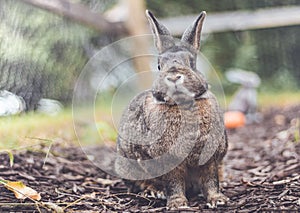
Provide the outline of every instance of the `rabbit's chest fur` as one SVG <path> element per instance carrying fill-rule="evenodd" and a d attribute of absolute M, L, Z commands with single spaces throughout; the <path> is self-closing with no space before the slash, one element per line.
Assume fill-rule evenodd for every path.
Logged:
<path fill-rule="evenodd" d="M 172 105 L 160 104 L 155 101 L 152 95 L 151 91 L 146 91 L 134 99 L 129 106 L 120 124 L 120 133 L 119 140 L 123 140 L 122 143 L 119 143 L 125 156 L 134 159 L 146 160 L 158 157 L 168 152 L 176 156 L 184 158 L 188 166 L 197 166 L 201 157 L 206 157 L 203 149 L 206 143 L 218 143 L 208 139 L 214 137 L 212 128 L 220 128 L 216 126 L 221 118 L 218 109 L 214 109 L 215 104 L 215 100 L 210 92 L 209 97 L 201 99 L 195 101 L 193 109 L 182 109 L 176 105 Z M 209 150 L 213 146 L 206 146 Z M 128 123 L 129 119 L 132 122 Z"/>

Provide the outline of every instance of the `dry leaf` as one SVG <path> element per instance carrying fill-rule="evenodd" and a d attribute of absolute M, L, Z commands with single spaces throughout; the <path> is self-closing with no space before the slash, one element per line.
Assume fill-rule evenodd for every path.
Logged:
<path fill-rule="evenodd" d="M 12 190 L 10 191 L 14 192 L 16 198 L 19 199 L 23 199 L 30 198 L 36 200 L 40 200 L 41 198 L 40 194 L 38 192 L 31 188 L 26 186 L 26 185 L 19 181 L 14 182 L 12 181 L 7 181 L 5 185 L 7 189 Z"/>

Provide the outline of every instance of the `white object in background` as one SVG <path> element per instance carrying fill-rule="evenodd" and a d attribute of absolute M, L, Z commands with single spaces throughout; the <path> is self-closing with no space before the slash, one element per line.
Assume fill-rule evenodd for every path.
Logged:
<path fill-rule="evenodd" d="M 247 71 L 240 69 L 229 69 L 225 74 L 225 75 L 228 80 L 229 81 L 233 83 L 237 83 L 247 87 L 257 88 L 260 85 L 261 81 L 260 77 L 255 73 L 253 72 Z"/>
<path fill-rule="evenodd" d="M 23 98 L 12 93 L 6 90 L 0 90 L 0 116 L 6 116 L 18 114 L 26 110 L 26 106 L 25 102 Z"/>
<path fill-rule="evenodd" d="M 50 115 L 55 115 L 61 111 L 63 107 L 63 106 L 59 101 L 51 99 L 40 99 L 40 101 L 38 103 L 36 111 L 42 113 Z"/>

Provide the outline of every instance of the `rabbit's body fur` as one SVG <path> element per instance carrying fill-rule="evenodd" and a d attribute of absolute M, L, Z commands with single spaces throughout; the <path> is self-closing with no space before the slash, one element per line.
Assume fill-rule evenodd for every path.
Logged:
<path fill-rule="evenodd" d="M 196 37 L 197 43 L 190 42 L 190 34 L 200 34 L 205 14 L 199 17 L 193 25 L 195 29 L 189 28 L 186 35 L 179 44 L 175 44 L 164 27 L 160 25 L 153 15 L 149 11 L 148 16 L 156 41 L 156 46 L 160 52 L 159 59 L 160 72 L 153 84 L 152 90 L 145 91 L 135 97 L 124 112 L 119 127 L 119 134 L 117 146 L 118 156 L 115 165 L 116 172 L 126 179 L 132 191 L 147 190 L 154 190 L 163 191 L 167 197 L 167 206 L 171 208 L 187 205 L 186 194 L 202 192 L 212 207 L 226 203 L 227 199 L 219 190 L 219 169 L 222 160 L 227 150 L 227 139 L 223 121 L 223 115 L 215 97 L 208 89 L 206 81 L 202 74 L 196 70 L 196 56 L 200 38 Z M 167 39 L 162 39 L 159 35 L 168 35 Z M 187 46 L 189 42 L 193 47 Z"/>

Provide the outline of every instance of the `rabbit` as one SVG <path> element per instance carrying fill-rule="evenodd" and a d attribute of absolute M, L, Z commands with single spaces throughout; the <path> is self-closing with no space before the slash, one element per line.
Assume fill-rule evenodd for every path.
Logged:
<path fill-rule="evenodd" d="M 191 26 L 187 28 L 179 42 L 174 39 L 167 28 L 159 22 L 150 11 L 146 10 L 146 16 L 149 22 L 154 38 L 154 44 L 158 51 L 158 77 L 154 80 L 152 88 L 135 96 L 123 113 L 118 129 L 117 148 L 117 155 L 115 163 L 115 172 L 122 177 L 132 192 L 152 190 L 163 193 L 167 199 L 167 208 L 174 209 L 188 205 L 187 195 L 202 193 L 207 200 L 209 207 L 215 208 L 219 205 L 225 205 L 229 198 L 221 193 L 219 185 L 219 176 L 223 158 L 227 151 L 227 138 L 223 120 L 223 114 L 214 95 L 209 89 L 208 84 L 201 72 L 196 69 L 196 63 L 197 53 L 200 48 L 200 36 L 206 12 L 202 12 Z"/>

